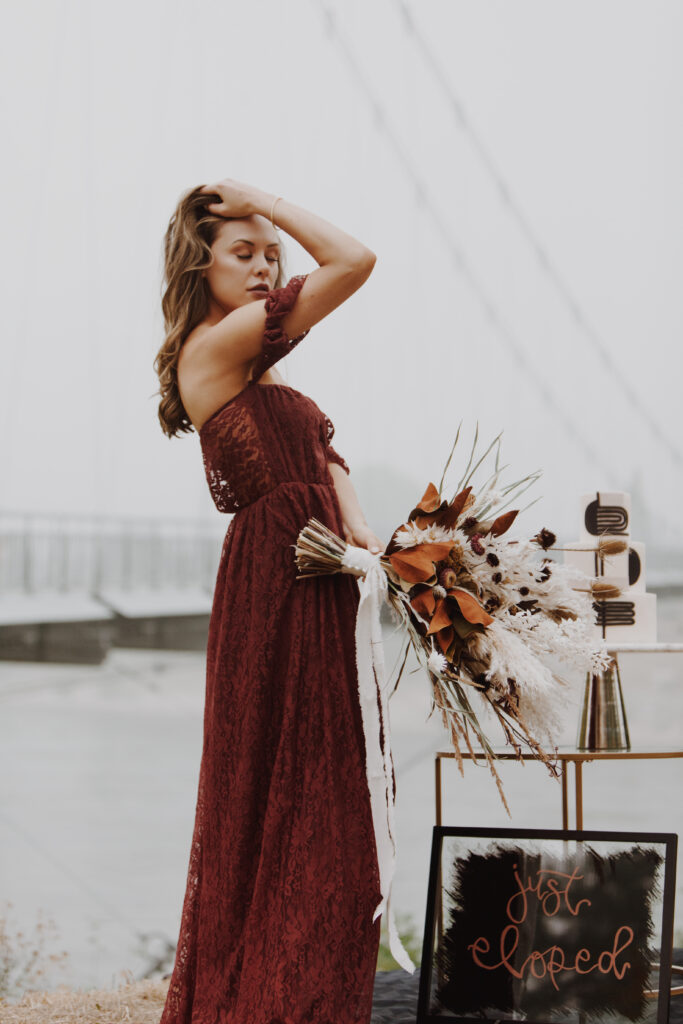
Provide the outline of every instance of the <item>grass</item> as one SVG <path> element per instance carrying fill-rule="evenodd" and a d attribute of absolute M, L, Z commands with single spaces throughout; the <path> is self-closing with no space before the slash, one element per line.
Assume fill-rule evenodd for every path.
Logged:
<path fill-rule="evenodd" d="M 49 968 L 52 973 L 55 966 L 64 967 L 69 955 L 65 952 L 47 953 L 45 948 L 47 941 L 53 941 L 57 933 L 54 921 L 45 919 L 40 910 L 37 923 L 31 935 L 11 927 L 9 911 L 14 905 L 6 901 L 4 911 L 0 910 L 0 1018 L 3 1024 L 131 1024 L 157 1024 L 165 1003 L 169 980 L 158 977 L 136 980 L 130 971 L 122 971 L 119 986 L 106 989 L 74 989 L 62 984 L 49 991 L 40 990 Z M 421 938 L 410 915 L 397 913 L 397 926 L 402 942 L 414 963 L 419 966 L 421 951 Z M 377 971 L 401 970 L 389 950 L 388 933 L 382 918 L 377 964 Z M 170 973 L 173 960 L 173 950 L 165 973 Z"/>
<path fill-rule="evenodd" d="M 400 938 L 413 963 L 419 969 L 422 949 L 422 936 L 418 932 L 411 915 L 398 912 L 396 916 L 396 923 Z M 380 943 L 378 954 L 377 971 L 403 970 L 390 952 L 388 934 L 383 915 L 381 924 Z"/>
<path fill-rule="evenodd" d="M 0 999 L 0 1018 L 4 1024 L 132 1024 L 158 1024 L 168 991 L 168 981 L 147 979 L 135 982 L 126 972 L 119 988 L 107 989 L 73 990 L 61 985 L 51 992 L 27 991 L 17 1003 L 7 1003 Z"/>
<path fill-rule="evenodd" d="M 58 953 L 46 953 L 44 948 L 46 943 L 51 941 L 58 935 L 55 923 L 51 918 L 45 919 L 43 912 L 39 910 L 37 922 L 32 935 L 28 935 L 20 929 L 14 930 L 10 919 L 10 911 L 14 905 L 11 901 L 5 901 L 4 910 L 0 912 L 0 1000 L 12 998 L 29 989 L 38 987 L 45 975 L 48 967 L 53 970 L 55 966 L 63 967 L 69 955 L 65 950 Z"/>

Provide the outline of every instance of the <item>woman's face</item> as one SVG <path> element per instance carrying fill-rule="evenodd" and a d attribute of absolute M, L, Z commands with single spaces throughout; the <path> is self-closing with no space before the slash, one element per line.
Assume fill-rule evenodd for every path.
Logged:
<path fill-rule="evenodd" d="M 248 217 L 226 221 L 220 227 L 212 247 L 213 263 L 204 273 L 213 298 L 224 314 L 244 304 L 264 297 L 274 286 L 278 275 L 280 246 L 277 235 L 269 220 L 261 215 L 255 214 Z M 254 286 L 267 286 L 260 289 L 254 290 Z"/>

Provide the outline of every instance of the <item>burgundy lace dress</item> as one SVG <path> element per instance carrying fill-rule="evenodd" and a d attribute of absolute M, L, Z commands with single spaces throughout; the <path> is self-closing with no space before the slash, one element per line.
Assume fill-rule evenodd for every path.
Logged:
<path fill-rule="evenodd" d="M 333 461 L 349 469 L 330 444 L 335 428 L 312 400 L 289 386 L 259 383 L 259 377 L 309 332 L 289 340 L 281 319 L 291 309 L 307 274 L 268 294 L 262 352 L 248 387 L 217 410 L 199 430 L 208 485 L 218 509 L 235 513 L 226 534 L 219 563 L 208 635 L 203 745 L 188 875 L 175 962 L 161 1024 L 364 1024 L 370 1017 L 381 924 L 371 916 L 382 898 L 365 764 L 365 745 L 356 672 L 354 632 L 358 598 L 357 582 L 348 575 L 297 579 L 292 546 L 309 517 L 314 516 L 342 535 L 341 512 L 327 463 Z"/>

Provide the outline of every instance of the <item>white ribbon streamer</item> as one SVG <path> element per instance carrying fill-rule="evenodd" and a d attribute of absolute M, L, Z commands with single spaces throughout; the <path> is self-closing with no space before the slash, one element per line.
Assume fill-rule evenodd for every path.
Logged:
<path fill-rule="evenodd" d="M 391 889 L 396 860 L 396 848 L 394 818 L 394 790 L 392 772 L 389 714 L 387 701 L 380 613 L 387 589 L 386 575 L 380 564 L 380 555 L 374 555 L 366 549 L 348 545 L 342 559 L 343 566 L 357 577 L 360 594 L 355 633 L 359 693 L 366 748 L 366 771 L 371 803 L 382 898 L 373 914 L 373 922 L 386 908 L 390 951 L 399 965 L 411 974 L 415 971 L 415 966 L 401 942 L 395 922 L 391 899 Z M 380 736 L 380 711 L 383 740 Z"/>

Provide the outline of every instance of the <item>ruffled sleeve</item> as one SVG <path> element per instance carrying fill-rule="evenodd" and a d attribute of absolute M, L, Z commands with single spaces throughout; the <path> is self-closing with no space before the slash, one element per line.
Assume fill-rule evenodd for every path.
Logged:
<path fill-rule="evenodd" d="M 324 441 L 326 445 L 326 456 L 328 462 L 334 462 L 341 466 L 348 476 L 350 471 L 348 464 L 330 444 L 331 439 L 334 435 L 335 429 L 330 419 L 325 415 L 323 425 L 324 437 Z"/>
<path fill-rule="evenodd" d="M 282 324 L 283 317 L 293 308 L 297 297 L 308 275 L 294 275 L 286 285 L 270 291 L 265 300 L 266 319 L 261 352 L 257 359 L 252 372 L 252 381 L 258 380 L 272 365 L 285 356 L 308 334 L 309 328 L 295 338 L 290 339 L 284 330 Z"/>

